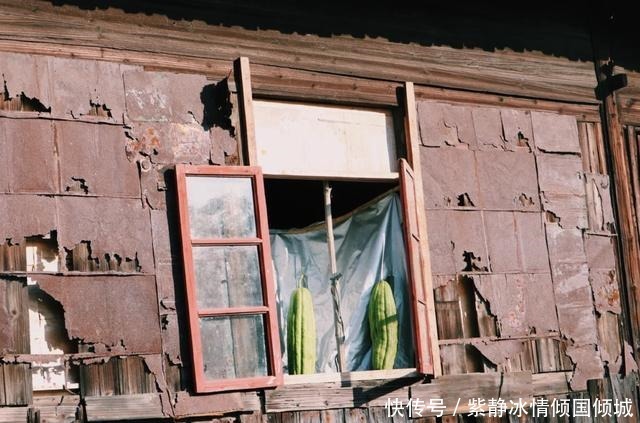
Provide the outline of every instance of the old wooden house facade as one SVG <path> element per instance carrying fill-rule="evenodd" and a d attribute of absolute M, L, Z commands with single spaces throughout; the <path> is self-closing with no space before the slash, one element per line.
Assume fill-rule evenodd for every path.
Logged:
<path fill-rule="evenodd" d="M 427 5 L 324 2 L 303 7 L 295 2 L 200 0 L 165 2 L 0 0 L 0 211 L 0 422 L 161 421 L 279 422 L 442 421 L 637 421 L 637 363 L 640 345 L 640 51 L 626 12 L 583 4 L 530 4 L 527 12 L 471 4 Z M 365 307 L 373 282 L 393 273 L 400 327 L 394 369 L 372 370 Z M 304 273 L 309 279 L 318 331 L 315 372 L 289 376 L 286 308 L 297 277 Z M 464 417 L 481 398 L 551 405 L 547 418 L 522 415 Z M 325 245 L 323 182 L 331 183 L 338 264 L 332 272 Z M 590 416 L 579 416 L 579 400 L 628 402 L 629 410 L 608 416 L 592 406 Z M 329 286 L 341 274 L 343 333 L 339 335 Z M 560 413 L 557 404 L 570 404 L 570 413 Z M 427 408 L 411 408 L 421 399 Z"/>

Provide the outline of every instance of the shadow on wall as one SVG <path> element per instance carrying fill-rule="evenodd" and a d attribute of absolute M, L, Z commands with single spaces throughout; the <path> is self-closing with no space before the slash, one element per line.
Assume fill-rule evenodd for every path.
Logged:
<path fill-rule="evenodd" d="M 358 38 L 384 38 L 395 42 L 468 48 L 478 48 L 488 51 L 507 49 L 515 51 L 539 51 L 548 55 L 583 61 L 594 60 L 589 27 L 604 37 L 604 48 L 611 51 L 618 64 L 629 69 L 640 70 L 640 55 L 634 54 L 633 17 L 621 6 L 593 5 L 588 2 L 553 2 L 540 0 L 524 8 L 517 4 L 510 8 L 484 2 L 459 1 L 448 4 L 432 2 L 385 2 L 379 3 L 370 1 L 340 2 L 333 0 L 305 4 L 304 11 L 294 0 L 277 0 L 266 3 L 253 0 L 224 1 L 216 0 L 192 0 L 178 5 L 170 1 L 80 0 L 52 0 L 53 5 L 73 5 L 85 10 L 116 8 L 131 13 L 163 15 L 178 21 L 203 21 L 211 25 L 238 26 L 248 29 L 275 30 L 284 33 L 313 34 L 320 36 L 349 35 Z"/>

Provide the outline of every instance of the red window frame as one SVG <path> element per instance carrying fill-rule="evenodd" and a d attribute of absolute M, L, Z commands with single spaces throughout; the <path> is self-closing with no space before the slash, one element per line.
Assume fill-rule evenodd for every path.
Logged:
<path fill-rule="evenodd" d="M 270 245 L 263 177 L 261 168 L 253 166 L 210 166 L 176 165 L 176 174 L 183 263 L 192 356 L 195 390 L 199 393 L 274 387 L 282 384 L 283 378 L 280 362 L 281 355 L 275 298 L 275 285 L 272 272 Z M 192 247 L 200 245 L 218 246 L 257 245 L 262 284 L 263 306 L 250 306 L 208 309 L 198 309 Z M 235 238 L 191 239 L 186 180 L 188 176 L 222 178 L 227 177 L 250 178 L 252 182 L 256 230 L 256 238 Z M 260 314 L 264 316 L 265 340 L 268 367 L 266 376 L 220 379 L 207 379 L 204 372 L 202 348 L 199 319 L 203 317 L 221 317 L 251 315 Z"/>

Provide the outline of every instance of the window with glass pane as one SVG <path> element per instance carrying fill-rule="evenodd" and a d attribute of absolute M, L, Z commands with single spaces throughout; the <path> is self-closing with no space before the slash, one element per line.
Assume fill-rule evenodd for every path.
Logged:
<path fill-rule="evenodd" d="M 271 274 L 269 236 L 266 218 L 263 179 L 259 167 L 223 167 L 178 165 L 176 169 L 185 277 L 196 392 L 210 392 L 233 389 L 247 389 L 276 386 L 282 379 L 280 366 L 274 364 L 280 355 L 273 280 Z"/>

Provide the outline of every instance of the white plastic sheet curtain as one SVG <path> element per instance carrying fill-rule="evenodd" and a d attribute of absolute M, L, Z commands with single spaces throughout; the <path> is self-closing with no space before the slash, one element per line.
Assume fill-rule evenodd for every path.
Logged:
<path fill-rule="evenodd" d="M 375 282 L 383 278 L 391 282 L 398 311 L 399 332 L 398 347 L 394 368 L 414 368 L 413 338 L 411 324 L 404 241 L 401 223 L 402 213 L 399 195 L 394 191 L 373 202 L 359 208 L 347 216 L 334 219 L 334 232 L 337 255 L 338 272 L 342 274 L 341 283 L 341 310 L 345 331 L 346 371 L 371 370 L 371 345 L 368 328 L 367 309 L 370 292 Z M 312 295 L 317 327 L 317 352 L 316 373 L 337 372 L 336 350 L 329 260 L 324 222 L 306 228 L 288 231 L 271 230 L 271 247 L 277 285 L 277 300 L 283 356 L 282 366 L 287 373 L 286 318 L 291 295 L 302 272 L 306 275 L 308 286 Z"/>

